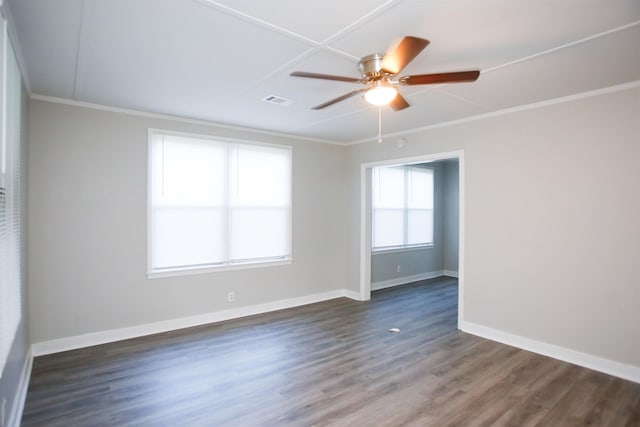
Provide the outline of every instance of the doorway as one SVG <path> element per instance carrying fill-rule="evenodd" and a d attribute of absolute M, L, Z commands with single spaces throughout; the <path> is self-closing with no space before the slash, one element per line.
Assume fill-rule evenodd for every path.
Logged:
<path fill-rule="evenodd" d="M 447 161 L 457 161 L 458 217 L 456 226 L 457 236 L 457 253 L 458 263 L 457 267 L 458 285 L 458 326 L 464 318 L 464 272 L 465 268 L 464 251 L 464 151 L 454 151 L 450 152 L 393 159 L 361 164 L 360 187 L 360 269 L 359 274 L 360 278 L 359 299 L 365 301 L 371 299 L 372 282 L 372 169 L 378 167 L 414 165 Z M 433 274 L 455 275 L 455 271 L 445 266 Z M 393 285 L 393 280 L 382 283 L 377 282 L 379 286 Z M 417 280 L 428 278 L 428 273 L 424 276 L 411 276 Z M 437 245 L 443 242 L 436 242 Z"/>

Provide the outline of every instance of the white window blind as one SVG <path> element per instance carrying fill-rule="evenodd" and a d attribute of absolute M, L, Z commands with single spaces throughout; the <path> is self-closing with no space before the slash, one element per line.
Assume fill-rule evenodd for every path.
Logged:
<path fill-rule="evenodd" d="M 372 248 L 377 249 L 405 247 L 429 244 L 433 243 L 433 208 L 434 190 L 433 169 L 413 166 L 400 166 L 396 167 L 378 167 L 372 169 Z"/>
<path fill-rule="evenodd" d="M 6 127 L 5 108 L 6 101 L 5 96 L 6 57 L 5 53 L 6 49 L 6 31 L 4 19 L 0 19 L 0 131 L 0 309 L 0 378 L 1 378 L 10 348 L 9 337 L 8 319 L 9 315 L 7 297 L 9 282 L 8 265 L 9 267 L 8 256 L 9 251 L 8 232 L 7 189 L 7 145 L 5 131 Z"/>
<path fill-rule="evenodd" d="M 180 135 L 157 131 L 150 131 L 150 242 L 149 246 L 150 260 L 149 273 L 190 269 L 224 267 L 269 261 L 286 260 L 291 256 L 291 148 L 214 140 L 203 137 Z"/>
<path fill-rule="evenodd" d="M 21 76 L 13 50 L 6 35 L 5 24 L 2 20 L 1 53 L 2 63 L 1 90 L 0 97 L 2 104 L 0 116 L 2 123 L 0 158 L 0 319 L 0 375 L 3 370 L 22 316 L 21 301 L 22 268 L 23 264 L 22 247 L 23 236 L 22 229 L 23 202 L 21 177 L 22 171 L 21 118 L 21 97 L 22 85 Z"/>

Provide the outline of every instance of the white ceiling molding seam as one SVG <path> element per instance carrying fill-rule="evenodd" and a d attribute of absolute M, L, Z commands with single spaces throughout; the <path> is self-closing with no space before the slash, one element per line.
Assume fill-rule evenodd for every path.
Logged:
<path fill-rule="evenodd" d="M 311 39 L 302 35 L 265 21 L 242 12 L 235 9 L 212 0 L 194 0 L 197 2 L 243 20 L 243 21 L 257 25 L 261 27 L 291 38 L 295 39 L 316 48 L 321 46 L 321 43 Z"/>
<path fill-rule="evenodd" d="M 600 38 L 622 31 L 630 29 L 636 26 L 640 25 L 640 21 L 637 21 L 621 26 L 586 37 L 558 46 L 508 62 L 482 70 L 482 73 L 487 73 L 506 67 L 520 63 L 539 57 L 564 49 Z"/>

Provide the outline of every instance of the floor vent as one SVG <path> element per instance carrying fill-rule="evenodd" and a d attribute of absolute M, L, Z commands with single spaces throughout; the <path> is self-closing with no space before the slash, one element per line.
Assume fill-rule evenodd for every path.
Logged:
<path fill-rule="evenodd" d="M 262 99 L 262 101 L 282 106 L 286 106 L 290 105 L 294 103 L 294 101 L 286 98 L 281 97 L 274 95 L 270 95 Z"/>

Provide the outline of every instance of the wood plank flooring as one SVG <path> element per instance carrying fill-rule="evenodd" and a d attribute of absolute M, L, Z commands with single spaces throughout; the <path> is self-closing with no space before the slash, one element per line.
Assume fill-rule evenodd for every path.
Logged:
<path fill-rule="evenodd" d="M 35 358 L 22 422 L 23 426 L 380 426 L 640 426 L 640 385 L 457 331 L 457 281 L 443 278 L 375 292 L 370 303 L 356 302 L 345 298 L 231 321 Z M 393 326 L 400 329 L 399 333 L 388 332 Z"/>

